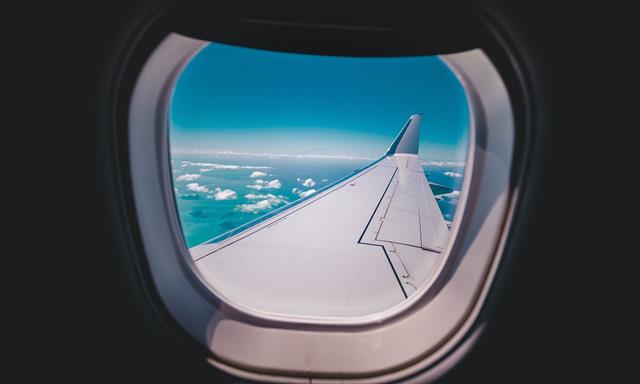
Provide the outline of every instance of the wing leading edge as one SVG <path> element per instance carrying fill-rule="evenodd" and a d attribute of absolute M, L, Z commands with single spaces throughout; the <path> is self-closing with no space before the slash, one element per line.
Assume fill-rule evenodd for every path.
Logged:
<path fill-rule="evenodd" d="M 429 186 L 418 157 L 420 115 L 412 115 L 382 158 L 348 178 L 250 228 L 216 243 L 203 244 L 190 249 L 191 255 L 200 273 L 219 295 L 239 305 L 266 313 L 294 315 L 306 317 L 354 317 L 375 313 L 399 303 L 415 292 L 419 285 L 431 278 L 448 238 L 449 231 Z"/>

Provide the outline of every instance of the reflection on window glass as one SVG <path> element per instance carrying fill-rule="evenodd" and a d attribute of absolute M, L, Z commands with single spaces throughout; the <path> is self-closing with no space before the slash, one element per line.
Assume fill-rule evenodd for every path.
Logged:
<path fill-rule="evenodd" d="M 450 68 L 439 57 L 370 58 L 329 57 L 265 51 L 211 43 L 191 60 L 177 82 L 170 108 L 170 148 L 175 198 L 185 239 L 197 268 L 208 283 L 231 302 L 265 313 L 318 317 L 356 317 L 379 312 L 405 300 L 430 279 L 442 260 L 462 185 L 469 138 L 469 115 L 464 89 Z"/>

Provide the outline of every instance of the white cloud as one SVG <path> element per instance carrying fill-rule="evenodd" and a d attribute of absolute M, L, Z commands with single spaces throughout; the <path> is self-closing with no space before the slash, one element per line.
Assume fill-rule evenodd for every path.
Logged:
<path fill-rule="evenodd" d="M 258 171 L 254 171 L 249 177 L 254 178 L 267 176 L 267 173 Z"/>
<path fill-rule="evenodd" d="M 246 194 L 244 197 L 249 200 L 266 199 L 270 201 L 270 203 L 275 204 L 287 203 L 288 202 L 285 196 L 281 195 L 277 196 L 269 193 L 270 194 L 257 194 L 249 193 L 251 194 Z"/>
<path fill-rule="evenodd" d="M 266 186 L 268 189 L 275 188 L 273 189 L 277 189 L 281 188 L 282 185 L 280 181 L 276 179 L 268 182 L 267 182 Z"/>
<path fill-rule="evenodd" d="M 298 188 L 294 188 L 293 187 L 292 192 L 296 194 L 300 197 L 305 197 L 317 192 L 315 189 L 303 190 Z"/>
<path fill-rule="evenodd" d="M 272 181 L 267 181 L 260 179 L 256 179 L 253 185 L 248 185 L 245 187 L 249 188 L 254 189 L 259 191 L 263 189 L 277 189 L 281 188 L 282 184 L 281 183 L 278 179 L 270 180 Z"/>
<path fill-rule="evenodd" d="M 211 191 L 205 186 L 201 185 L 197 183 L 190 183 L 186 186 L 188 190 L 195 192 L 200 192 L 207 193 Z"/>
<path fill-rule="evenodd" d="M 276 196 L 272 194 L 256 194 L 250 193 L 243 196 L 247 199 L 253 200 L 260 199 L 269 199 L 273 202 L 280 202 L 280 200 L 284 202 L 286 202 L 286 198 L 284 196 L 280 195 Z"/>
<path fill-rule="evenodd" d="M 455 190 L 449 193 L 435 196 L 436 199 L 441 201 L 442 200 L 447 201 L 453 203 L 457 203 L 460 196 L 460 192 L 461 191 Z"/>
<path fill-rule="evenodd" d="M 448 171 L 443 173 L 446 177 L 447 176 L 455 178 L 459 178 L 463 176 L 461 173 Z"/>
<path fill-rule="evenodd" d="M 325 178 L 326 179 L 322 179 L 321 182 L 326 182 L 329 180 Z"/>
<path fill-rule="evenodd" d="M 185 175 L 178 176 L 176 180 L 179 181 L 193 181 L 201 177 L 201 175 L 197 174 L 183 174 Z"/>
<path fill-rule="evenodd" d="M 309 189 L 311 190 L 302 191 L 299 193 L 297 194 L 301 197 L 305 197 L 312 194 L 316 192 L 316 190 L 314 189 Z"/>
<path fill-rule="evenodd" d="M 207 198 L 212 198 L 216 200 L 233 200 L 237 199 L 237 193 L 234 191 L 230 189 L 224 189 L 224 190 L 219 187 L 217 187 L 214 191 L 212 197 L 207 196 L 209 197 Z"/>
<path fill-rule="evenodd" d="M 259 213 L 259 212 L 271 209 L 278 205 L 288 202 L 284 196 L 276 196 L 272 194 L 260 195 L 250 194 L 246 194 L 245 198 L 254 200 L 255 199 L 264 199 L 258 201 L 254 203 L 237 205 L 235 209 L 238 211 L 252 213 Z"/>
<path fill-rule="evenodd" d="M 268 200 L 262 200 L 252 204 L 243 204 L 237 205 L 235 209 L 238 211 L 243 212 L 254 213 L 258 213 L 261 211 L 267 210 L 272 208 L 272 206 L 269 202 Z"/>
<path fill-rule="evenodd" d="M 466 166 L 464 162 L 451 161 L 437 160 L 428 160 L 420 162 L 423 165 L 438 167 L 448 166 L 455 167 L 461 167 Z"/>
<path fill-rule="evenodd" d="M 241 165 L 221 164 L 215 163 L 199 162 L 181 161 L 181 167 L 194 166 L 203 167 L 199 169 L 202 172 L 207 172 L 213 170 L 223 169 L 227 170 L 250 169 L 270 169 L 273 167 L 263 166 Z"/>
<path fill-rule="evenodd" d="M 312 187 L 316 185 L 316 183 L 313 179 L 309 178 L 308 178 L 302 182 L 302 185 L 306 187 Z"/>

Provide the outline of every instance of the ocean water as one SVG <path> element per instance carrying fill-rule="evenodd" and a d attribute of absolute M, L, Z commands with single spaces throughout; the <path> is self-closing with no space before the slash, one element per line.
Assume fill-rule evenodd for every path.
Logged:
<path fill-rule="evenodd" d="M 317 157 L 281 155 L 223 153 L 178 150 L 172 152 L 171 161 L 175 199 L 183 234 L 189 248 L 221 235 L 312 193 L 317 190 L 351 174 L 374 161 L 376 159 L 353 157 Z M 423 166 L 429 181 L 450 188 L 453 192 L 437 196 L 438 204 L 446 221 L 453 221 L 465 164 L 445 161 L 423 161 Z M 434 193 L 441 192 L 441 188 L 434 187 Z"/>

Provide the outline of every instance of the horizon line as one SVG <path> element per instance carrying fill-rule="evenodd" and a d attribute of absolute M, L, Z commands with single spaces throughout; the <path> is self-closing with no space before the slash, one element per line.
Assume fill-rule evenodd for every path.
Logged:
<path fill-rule="evenodd" d="M 249 156 L 275 158 L 305 158 L 326 159 L 349 160 L 378 160 L 381 156 L 376 157 L 360 155 L 342 154 L 304 154 L 282 153 L 250 152 L 244 151 L 224 150 L 206 149 L 182 147 L 180 148 L 174 148 L 170 149 L 170 153 L 175 154 L 210 154 L 236 156 Z M 466 165 L 465 161 L 446 159 L 435 159 L 419 158 L 424 162 L 447 163 L 450 165 Z"/>

